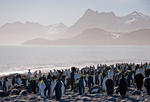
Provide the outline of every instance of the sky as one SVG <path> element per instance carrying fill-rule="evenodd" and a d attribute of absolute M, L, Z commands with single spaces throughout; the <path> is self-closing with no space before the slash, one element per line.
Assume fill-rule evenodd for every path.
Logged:
<path fill-rule="evenodd" d="M 92 9 L 99 12 L 109 12 L 113 11 L 116 15 L 121 16 L 123 16 L 130 13 L 134 11 L 137 11 L 147 15 L 150 15 L 150 0 L 0 0 L 0 26 L 6 23 L 10 23 L 18 21 L 24 22 L 28 21 L 33 22 L 37 22 L 43 25 L 48 25 L 58 23 L 63 23 L 68 26 L 69 26 L 76 22 L 84 13 L 87 9 Z"/>

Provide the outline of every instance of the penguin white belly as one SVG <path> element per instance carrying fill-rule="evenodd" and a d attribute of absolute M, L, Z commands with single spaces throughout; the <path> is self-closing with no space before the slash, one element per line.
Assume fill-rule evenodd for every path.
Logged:
<path fill-rule="evenodd" d="M 132 79 L 134 79 L 134 74 L 132 74 Z"/>
<path fill-rule="evenodd" d="M 6 84 L 6 91 L 8 91 L 9 85 L 9 81 L 7 81 Z"/>
<path fill-rule="evenodd" d="M 107 78 L 105 77 L 103 81 L 103 89 L 106 90 L 106 84 L 105 83 Z"/>
<path fill-rule="evenodd" d="M 30 86 L 29 85 L 28 80 L 26 80 L 26 87 Z"/>
<path fill-rule="evenodd" d="M 41 82 L 38 83 L 39 93 L 41 93 Z"/>
<path fill-rule="evenodd" d="M 18 85 L 21 85 L 22 82 L 20 78 L 18 78 L 17 81 Z"/>
<path fill-rule="evenodd" d="M 54 89 L 56 85 L 56 81 L 54 81 L 53 83 L 52 81 L 51 90 L 51 97 L 55 96 L 55 92 Z"/>
<path fill-rule="evenodd" d="M 112 70 L 108 72 L 108 78 L 113 79 L 113 71 Z"/>
<path fill-rule="evenodd" d="M 41 97 L 45 97 L 44 92 L 45 88 L 46 88 L 45 84 L 42 83 L 41 86 Z"/>
<path fill-rule="evenodd" d="M 62 95 L 64 95 L 65 91 L 65 87 L 63 81 L 62 83 L 62 88 L 61 86 Z"/>
<path fill-rule="evenodd" d="M 3 86 L 4 82 L 3 78 L 1 81 L 1 85 Z"/>
<path fill-rule="evenodd" d="M 100 86 L 101 83 L 101 75 L 98 76 L 99 84 Z"/>

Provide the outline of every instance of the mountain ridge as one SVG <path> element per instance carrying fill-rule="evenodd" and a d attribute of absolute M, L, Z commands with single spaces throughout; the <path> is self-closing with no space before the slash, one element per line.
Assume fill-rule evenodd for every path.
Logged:
<path fill-rule="evenodd" d="M 101 12 L 95 11 L 91 9 L 89 9 L 85 11 L 85 12 L 72 26 L 68 27 L 64 24 L 62 23 L 54 24 L 46 26 L 40 24 L 36 22 L 26 22 L 24 23 L 20 22 L 8 23 L 0 27 L 0 44 L 20 44 L 26 41 L 37 38 L 44 38 L 50 40 L 67 39 L 71 39 L 79 35 L 85 31 L 89 29 L 98 28 L 98 29 L 102 29 L 107 32 L 112 33 L 113 33 L 113 36 L 116 35 L 120 36 L 130 32 L 135 31 L 141 29 L 150 29 L 150 17 L 139 12 L 135 11 L 131 12 L 132 13 L 125 15 L 127 16 L 115 16 L 117 15 L 113 12 Z"/>
<path fill-rule="evenodd" d="M 83 14 L 84 15 L 80 17 L 75 24 L 70 27 L 68 31 L 68 36 L 71 32 L 72 33 L 76 35 L 87 29 L 97 27 L 95 28 L 100 28 L 110 32 L 129 32 L 134 31 L 140 29 L 146 28 L 150 28 L 150 17 L 147 15 L 145 15 L 136 11 L 134 11 L 129 14 L 125 16 L 116 16 L 114 12 L 100 12 L 89 9 Z M 135 12 L 137 16 L 133 15 Z"/>
<path fill-rule="evenodd" d="M 114 34 L 113 36 L 112 33 L 98 28 L 90 28 L 92 29 L 88 29 L 83 32 L 79 35 L 77 35 L 77 36 L 70 39 L 51 40 L 50 39 L 46 45 L 150 45 L 150 40 L 149 42 L 150 34 L 150 29 L 143 29 L 127 33 L 121 35 L 117 38 L 113 38 Z M 37 41 L 37 42 L 33 39 L 34 40 L 27 41 L 22 44 L 24 45 L 43 45 Z"/>

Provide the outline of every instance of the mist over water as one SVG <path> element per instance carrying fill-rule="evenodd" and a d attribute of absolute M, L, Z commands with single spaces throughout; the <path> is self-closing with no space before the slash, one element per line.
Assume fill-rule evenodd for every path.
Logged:
<path fill-rule="evenodd" d="M 1 46 L 0 49 L 0 76 L 6 74 L 14 73 L 18 72 L 20 73 L 27 72 L 28 69 L 37 70 L 41 69 L 45 71 L 52 69 L 57 69 L 70 68 L 71 66 L 75 66 L 82 67 L 88 65 L 105 64 L 103 63 L 109 64 L 125 62 L 131 63 L 129 62 L 139 63 L 143 62 L 150 61 L 150 53 L 149 55 L 150 50 L 150 46 L 96 46 L 92 47 L 88 46 L 61 46 L 41 47 L 35 47 L 15 46 Z"/>

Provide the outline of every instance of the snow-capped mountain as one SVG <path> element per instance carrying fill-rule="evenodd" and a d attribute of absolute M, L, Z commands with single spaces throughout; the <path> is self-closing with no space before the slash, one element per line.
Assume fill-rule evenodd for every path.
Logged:
<path fill-rule="evenodd" d="M 126 16 L 122 17 L 122 21 L 124 24 L 123 23 L 124 27 L 123 29 L 126 29 L 128 31 L 132 31 L 141 29 L 150 28 L 150 17 L 139 12 L 135 11 Z"/>
<path fill-rule="evenodd" d="M 85 30 L 87 29 L 94 28 L 98 28 L 103 29 L 107 31 L 111 31 L 118 30 L 115 28 L 117 28 L 116 26 L 118 22 L 119 17 L 116 17 L 114 13 L 112 12 L 102 12 L 100 13 L 96 11 L 94 11 L 90 9 L 88 9 L 81 18 L 80 17 L 78 21 L 77 19 L 77 22 L 70 27 L 67 32 L 68 33 L 68 36 L 75 36 L 79 34 Z M 70 33 L 73 35 L 69 35 Z"/>
<path fill-rule="evenodd" d="M 115 13 L 111 12 L 102 12 L 94 11 L 90 9 L 88 9 L 77 21 L 76 23 L 69 27 L 66 26 L 62 23 L 54 24 L 47 26 L 42 25 L 38 23 L 32 22 L 21 23 L 21 22 L 8 23 L 0 27 L 0 44 L 20 44 L 25 41 L 34 39 L 38 38 L 50 40 L 66 39 L 70 39 L 75 37 L 81 34 L 89 29 L 94 29 L 95 28 L 103 30 L 110 33 L 114 39 L 117 39 L 118 38 L 123 34 L 127 32 L 130 32 L 143 29 L 150 29 L 150 17 L 139 12 L 135 11 L 125 16 L 116 16 Z M 96 30 L 91 30 L 90 33 L 90 34 L 94 34 L 96 32 L 91 32 Z"/>
<path fill-rule="evenodd" d="M 129 32 L 141 29 L 150 28 L 150 17 L 141 13 L 135 11 L 129 14 L 130 15 L 122 16 L 117 16 L 112 12 L 102 12 L 94 11 L 90 9 L 88 9 L 80 19 L 74 24 L 69 28 L 67 34 L 68 32 L 68 36 L 75 36 L 79 34 L 85 30 L 91 28 L 98 28 L 103 29 L 110 32 Z M 73 35 L 69 35 L 70 33 Z"/>

